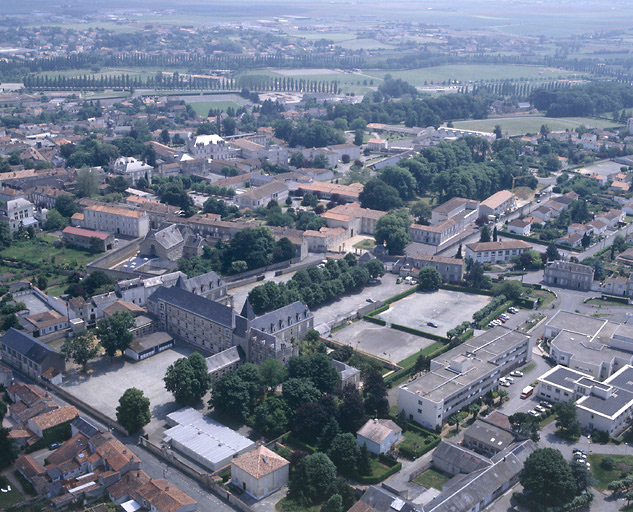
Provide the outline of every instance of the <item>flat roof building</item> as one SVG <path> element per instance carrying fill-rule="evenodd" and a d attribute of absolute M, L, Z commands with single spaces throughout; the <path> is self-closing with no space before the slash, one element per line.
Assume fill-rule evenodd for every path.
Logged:
<path fill-rule="evenodd" d="M 607 432 L 613 437 L 618 435 L 628 427 L 633 416 L 633 366 L 627 365 L 623 367 L 602 383 L 585 373 L 558 365 L 539 377 L 536 394 L 540 398 L 553 402 L 566 402 L 575 401 L 579 420 L 583 429 L 590 430 L 595 429 Z"/>
<path fill-rule="evenodd" d="M 531 360 L 532 344 L 530 336 L 499 326 L 471 339 L 441 355 L 431 361 L 430 370 L 401 385 L 398 394 L 398 411 L 404 411 L 408 418 L 427 428 L 434 429 L 441 426 L 451 415 L 498 387 L 498 379 Z"/>
<path fill-rule="evenodd" d="M 163 440 L 174 449 L 181 452 L 213 472 L 229 464 L 234 457 L 250 450 L 255 446 L 254 442 L 212 419 L 191 408 L 184 408 L 167 415 L 166 421 L 172 428 L 165 431 Z"/>
<path fill-rule="evenodd" d="M 550 339 L 550 356 L 556 363 L 590 375 L 597 379 L 606 379 L 625 365 L 633 364 L 633 326 L 612 322 L 605 319 L 592 317 L 560 310 L 545 324 L 544 337 Z"/>

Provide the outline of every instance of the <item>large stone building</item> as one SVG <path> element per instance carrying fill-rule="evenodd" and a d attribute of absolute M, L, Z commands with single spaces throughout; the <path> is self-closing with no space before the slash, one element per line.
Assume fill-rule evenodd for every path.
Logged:
<path fill-rule="evenodd" d="M 480 203 L 479 208 L 479 214 L 483 216 L 494 215 L 500 215 L 509 210 L 513 209 L 516 201 L 516 196 L 511 192 L 507 190 L 502 190 L 489 197 Z"/>
<path fill-rule="evenodd" d="M 212 354 L 222 352 L 239 345 L 242 349 L 246 361 L 258 364 L 270 358 L 274 358 L 286 365 L 291 356 L 298 355 L 298 347 L 292 341 L 303 339 L 313 326 L 313 315 L 304 304 L 297 302 L 256 318 L 248 300 L 245 304 L 241 315 L 236 313 L 232 308 L 197 295 L 178 286 L 169 288 L 159 287 L 147 300 L 148 311 L 159 319 L 160 327 L 177 338 L 199 347 Z"/>
<path fill-rule="evenodd" d="M 11 327 L 2 337 L 0 341 L 2 349 L 2 361 L 32 378 L 37 379 L 41 377 L 43 373 L 52 368 L 54 372 L 60 373 L 65 371 L 65 360 L 61 353 L 27 334 Z"/>
<path fill-rule="evenodd" d="M 403 258 L 394 264 L 392 271 L 397 273 L 403 277 L 411 276 L 418 277 L 419 271 L 425 267 L 434 267 L 440 274 L 444 282 L 458 282 L 462 280 L 464 269 L 464 261 L 463 259 L 429 255 L 420 252 Z"/>
<path fill-rule="evenodd" d="M 84 213 L 83 227 L 89 229 L 110 233 L 125 235 L 137 238 L 143 237 L 149 232 L 149 216 L 144 212 L 127 209 L 122 207 L 103 204 L 90 206 L 84 209 Z"/>
<path fill-rule="evenodd" d="M 459 345 L 431 361 L 430 370 L 401 385 L 398 392 L 398 411 L 404 411 L 408 418 L 427 428 L 434 429 L 440 427 L 451 415 L 472 403 L 490 391 L 497 389 L 499 378 L 524 365 L 532 359 L 532 343 L 529 336 L 503 327 L 496 327 Z"/>
<path fill-rule="evenodd" d="M 544 272 L 544 283 L 553 286 L 587 291 L 591 289 L 594 277 L 594 268 L 590 266 L 558 260 L 547 263 Z"/>
<path fill-rule="evenodd" d="M 175 261 L 182 257 L 184 248 L 185 241 L 182 234 L 177 225 L 173 224 L 162 229 L 149 231 L 140 245 L 139 250 L 139 254 L 153 258 L 157 258 L 163 260 Z"/>
<path fill-rule="evenodd" d="M 186 145 L 188 153 L 195 158 L 220 159 L 229 159 L 232 155 L 234 153 L 224 139 L 218 135 L 200 135 L 187 140 Z"/>

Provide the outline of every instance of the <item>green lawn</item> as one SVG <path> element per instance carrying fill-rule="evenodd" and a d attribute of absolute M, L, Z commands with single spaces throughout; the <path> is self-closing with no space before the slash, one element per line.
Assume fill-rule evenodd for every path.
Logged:
<path fill-rule="evenodd" d="M 398 363 L 399 366 L 406 367 L 414 363 L 420 355 L 429 355 L 443 347 L 445 343 L 439 342 L 435 342 L 418 352 L 406 358 Z"/>
<path fill-rule="evenodd" d="M 591 453 L 587 458 L 591 465 L 591 471 L 596 482 L 595 487 L 601 491 L 605 491 L 609 483 L 620 478 L 621 473 L 626 472 L 630 472 L 633 467 L 633 455 L 609 455 L 615 462 L 615 468 L 609 471 L 604 469 L 599 464 L 606 455 Z"/>
<path fill-rule="evenodd" d="M 375 247 L 376 244 L 374 240 L 370 239 L 365 239 L 353 245 L 354 248 L 369 250 Z"/>
<path fill-rule="evenodd" d="M 278 512 L 317 512 L 321 509 L 320 505 L 316 505 L 311 507 L 305 507 L 297 503 L 293 500 L 289 498 L 285 497 L 275 504 L 275 510 Z"/>
<path fill-rule="evenodd" d="M 553 131 L 557 131 L 576 128 L 582 125 L 589 127 L 602 128 L 607 128 L 619 125 L 618 124 L 608 120 L 578 117 L 579 118 L 552 118 L 541 116 L 513 116 L 515 117 L 494 118 L 482 120 L 476 120 L 458 121 L 453 123 L 456 128 L 480 131 L 492 132 L 496 125 L 500 125 L 504 136 L 507 132 L 510 136 L 515 136 L 530 133 L 534 134 L 538 133 L 542 125 L 546 125 Z"/>
<path fill-rule="evenodd" d="M 71 269 L 80 266 L 85 266 L 100 255 L 88 252 L 69 248 L 62 245 L 58 246 L 54 244 L 58 238 L 52 235 L 43 233 L 33 239 L 13 242 L 9 248 L 0 251 L 0 256 L 4 259 L 21 262 L 40 267 L 44 264 L 53 264 Z"/>
<path fill-rule="evenodd" d="M 451 477 L 441 472 L 433 467 L 431 467 L 413 480 L 416 483 L 427 488 L 431 487 L 441 491 L 443 486 Z"/>
<path fill-rule="evenodd" d="M 10 483 L 3 475 L 0 479 L 0 488 L 7 489 L 9 485 L 11 486 L 11 492 L 5 493 L 0 493 L 0 510 L 4 510 L 23 501 L 24 499 L 23 495 L 14 487 L 16 486 L 10 484 Z"/>
<path fill-rule="evenodd" d="M 205 117 L 207 116 L 210 109 L 219 109 L 225 112 L 230 106 L 236 110 L 241 107 L 238 103 L 231 101 L 203 101 L 199 102 L 193 101 L 187 101 L 198 115 Z"/>
<path fill-rule="evenodd" d="M 430 84 L 432 82 L 441 82 L 451 80 L 457 80 L 461 82 L 475 81 L 479 80 L 524 79 L 548 81 L 561 77 L 578 76 L 578 74 L 561 69 L 538 66 L 496 64 L 474 64 L 472 65 L 445 65 L 399 71 L 371 70 L 364 70 L 365 74 L 382 79 L 388 72 L 394 78 L 400 78 L 416 86 L 423 86 L 425 81 Z"/>
<path fill-rule="evenodd" d="M 414 455 L 415 458 L 421 456 L 430 443 L 424 442 L 428 439 L 433 440 L 433 436 L 429 434 L 426 436 L 411 429 L 402 432 L 402 436 L 403 440 L 399 443 L 398 447 L 401 451 L 403 450 L 407 453 Z"/>

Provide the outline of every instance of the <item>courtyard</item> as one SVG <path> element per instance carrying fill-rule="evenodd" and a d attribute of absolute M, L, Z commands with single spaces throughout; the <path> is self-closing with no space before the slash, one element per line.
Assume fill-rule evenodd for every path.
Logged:
<path fill-rule="evenodd" d="M 482 295 L 471 294 L 440 289 L 434 292 L 418 292 L 391 304 L 389 309 L 377 316 L 389 324 L 393 323 L 410 327 L 445 337 L 448 331 L 465 321 L 472 321 L 473 314 L 484 307 L 491 301 L 491 297 Z M 427 325 L 428 321 L 437 324 L 437 328 Z"/>
<path fill-rule="evenodd" d="M 153 418 L 152 424 L 157 420 L 163 424 L 166 415 L 180 408 L 173 399 L 173 395 L 165 389 L 163 378 L 169 365 L 181 357 L 189 356 L 194 350 L 189 347 L 177 343 L 174 347 L 142 361 L 132 361 L 123 357 L 115 357 L 111 363 L 109 357 L 104 356 L 90 362 L 87 373 L 82 373 L 78 368 L 66 374 L 62 387 L 67 391 L 83 401 L 91 405 L 110 418 L 116 418 L 116 409 L 119 399 L 126 389 L 133 387 L 140 389 L 150 401 L 150 408 Z"/>

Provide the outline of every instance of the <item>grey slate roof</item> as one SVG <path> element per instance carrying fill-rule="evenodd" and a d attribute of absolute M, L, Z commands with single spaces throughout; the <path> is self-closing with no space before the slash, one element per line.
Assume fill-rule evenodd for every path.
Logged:
<path fill-rule="evenodd" d="M 249 299 L 247 297 L 241 312 L 241 316 L 242 316 L 250 320 L 254 319 L 255 318 L 255 314 Z"/>
<path fill-rule="evenodd" d="M 50 354 L 61 354 L 56 350 L 51 348 L 37 340 L 31 336 L 14 328 L 10 328 L 4 335 L 2 338 L 3 343 L 28 359 L 39 364 Z"/>
<path fill-rule="evenodd" d="M 173 224 L 158 231 L 152 231 L 147 234 L 145 238 L 147 240 L 154 239 L 159 244 L 166 249 L 170 249 L 180 244 L 185 243 L 183 237 L 177 225 Z"/>
<path fill-rule="evenodd" d="M 420 510 L 415 504 L 392 493 L 383 488 L 372 485 L 366 491 L 361 498 L 348 512 L 416 512 Z"/>
<path fill-rule="evenodd" d="M 222 278 L 218 274 L 213 271 L 208 272 L 191 278 L 181 280 L 179 279 L 176 285 L 188 291 L 198 294 L 205 293 L 209 291 L 222 286 L 225 284 Z"/>
<path fill-rule="evenodd" d="M 99 429 L 94 425 L 84 418 L 80 416 L 71 422 L 71 427 L 73 427 L 88 438 L 90 438 L 94 435 L 99 433 Z"/>
<path fill-rule="evenodd" d="M 274 324 L 275 330 L 279 330 L 279 321 L 281 320 L 284 324 L 284 328 L 288 326 L 286 323 L 289 316 L 291 319 L 291 325 L 296 323 L 296 315 L 299 314 L 299 320 L 311 317 L 312 314 L 307 306 L 299 301 L 296 302 L 265 314 L 252 320 L 251 322 L 251 326 L 261 331 L 268 332 L 271 324 Z"/>
<path fill-rule="evenodd" d="M 444 460 L 455 466 L 459 467 L 462 473 L 470 473 L 481 469 L 490 466 L 490 460 L 469 450 L 446 441 L 442 440 L 433 453 L 433 457 Z"/>
<path fill-rule="evenodd" d="M 530 440 L 526 440 L 508 450 L 501 452 L 494 457 L 490 466 L 473 472 L 456 484 L 452 485 L 429 503 L 423 507 L 424 512 L 466 512 L 474 509 L 479 503 L 484 508 L 484 501 L 491 496 L 519 473 L 527 457 L 536 449 L 536 445 Z"/>
<path fill-rule="evenodd" d="M 206 362 L 208 370 L 210 373 L 217 370 L 245 359 L 245 355 L 243 349 L 239 346 L 234 346 L 206 358 Z"/>
<path fill-rule="evenodd" d="M 177 287 L 167 287 L 160 286 L 147 300 L 153 302 L 163 301 L 226 327 L 233 328 L 234 311 L 229 307 Z"/>

